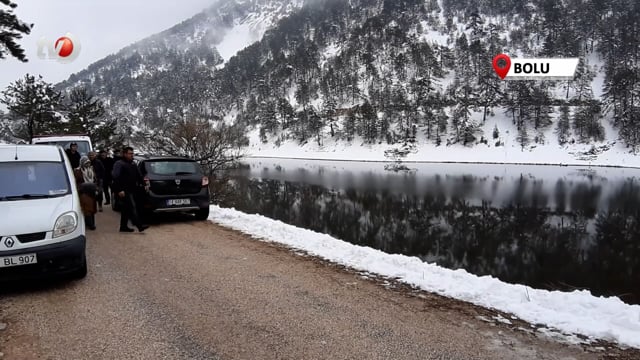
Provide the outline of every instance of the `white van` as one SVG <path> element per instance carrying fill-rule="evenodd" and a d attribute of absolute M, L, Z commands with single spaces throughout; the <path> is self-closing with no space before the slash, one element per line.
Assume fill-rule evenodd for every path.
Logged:
<path fill-rule="evenodd" d="M 65 150 L 69 149 L 72 143 L 76 143 L 78 146 L 78 151 L 81 156 L 87 156 L 89 152 L 93 151 L 92 143 L 90 137 L 84 134 L 76 135 L 69 134 L 67 135 L 36 135 L 32 140 L 32 144 L 45 145 L 56 145 L 61 147 Z"/>
<path fill-rule="evenodd" d="M 0 281 L 29 278 L 38 278 L 47 275 L 70 275 L 76 278 L 82 278 L 87 274 L 85 226 L 79 198 L 72 170 L 62 149 L 56 146 L 14 145 L 0 145 Z"/>

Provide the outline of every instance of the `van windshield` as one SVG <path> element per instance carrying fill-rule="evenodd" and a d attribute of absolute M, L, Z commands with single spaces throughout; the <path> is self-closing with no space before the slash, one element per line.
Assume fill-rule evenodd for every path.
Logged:
<path fill-rule="evenodd" d="M 62 147 L 65 151 L 69 149 L 71 143 L 76 143 L 78 146 L 78 152 L 83 156 L 87 156 L 91 149 L 88 141 L 66 140 L 62 141 L 40 141 L 35 145 L 56 145 Z"/>
<path fill-rule="evenodd" d="M 70 186 L 64 163 L 60 162 L 9 162 L 0 164 L 0 201 L 44 198 L 62 196 L 70 193 Z"/>

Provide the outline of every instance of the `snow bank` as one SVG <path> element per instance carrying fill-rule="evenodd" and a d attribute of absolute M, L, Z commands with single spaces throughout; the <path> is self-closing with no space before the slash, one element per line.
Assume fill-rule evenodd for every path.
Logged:
<path fill-rule="evenodd" d="M 578 334 L 619 343 L 623 345 L 640 348 L 640 305 L 627 305 L 617 298 L 594 297 L 587 291 L 562 292 L 532 289 L 522 285 L 509 284 L 489 276 L 475 276 L 463 270 L 452 270 L 424 262 L 415 257 L 388 254 L 371 248 L 354 245 L 327 235 L 289 225 L 263 216 L 246 214 L 235 210 L 212 206 L 210 220 L 221 225 L 226 226 L 267 241 L 279 243 L 354 269 L 391 277 L 431 292 L 514 314 L 524 320 L 534 324 L 541 323 L 567 333 Z"/>

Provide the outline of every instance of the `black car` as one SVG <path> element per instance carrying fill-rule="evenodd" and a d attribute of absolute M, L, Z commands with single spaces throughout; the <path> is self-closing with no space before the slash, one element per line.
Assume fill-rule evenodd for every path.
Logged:
<path fill-rule="evenodd" d="M 138 160 L 138 166 L 141 173 L 144 177 L 145 183 L 149 190 L 140 196 L 138 207 L 143 214 L 148 214 L 166 212 L 187 212 L 194 213 L 197 219 L 206 220 L 209 215 L 210 202 L 209 179 L 204 174 L 199 164 L 193 160 L 181 157 L 147 157 Z"/>

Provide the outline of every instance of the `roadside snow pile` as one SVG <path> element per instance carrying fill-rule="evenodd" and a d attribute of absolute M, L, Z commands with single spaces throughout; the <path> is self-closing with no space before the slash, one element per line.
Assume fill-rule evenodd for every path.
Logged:
<path fill-rule="evenodd" d="M 588 337 L 616 342 L 622 345 L 640 348 L 640 305 L 627 305 L 618 298 L 593 297 L 588 291 L 563 292 L 532 289 L 522 285 L 509 284 L 489 276 L 477 276 L 462 270 L 452 270 L 422 261 L 415 257 L 388 254 L 371 248 L 354 245 L 327 235 L 289 225 L 260 215 L 250 215 L 236 210 L 212 206 L 210 220 L 221 225 L 238 230 L 261 240 L 279 243 L 354 269 L 394 278 L 427 291 L 513 314 L 532 324 L 544 324 L 566 333 L 584 335 Z"/>

